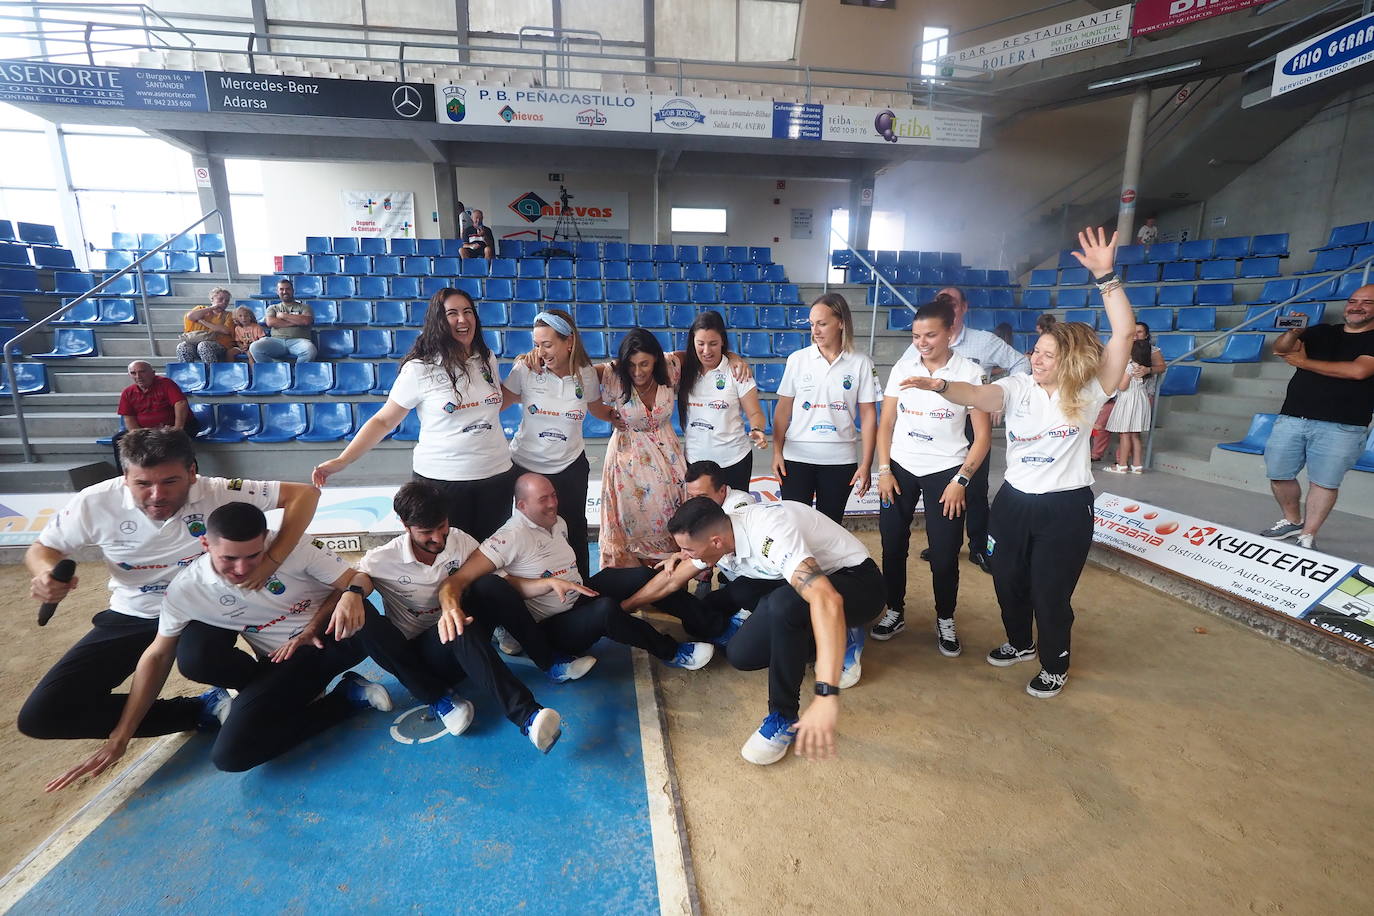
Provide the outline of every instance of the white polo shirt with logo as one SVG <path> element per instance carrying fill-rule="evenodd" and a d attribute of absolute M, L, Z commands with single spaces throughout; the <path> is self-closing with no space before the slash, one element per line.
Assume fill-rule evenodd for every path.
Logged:
<path fill-rule="evenodd" d="M 203 555 L 172 583 L 163 602 L 158 628 L 159 636 L 179 636 L 189 622 L 196 621 L 240 633 L 259 655 L 270 655 L 300 633 L 333 591 L 333 585 L 350 567 L 343 559 L 317 543 L 305 538 L 291 552 L 262 589 L 255 591 L 244 590 L 227 581 L 215 572 L 210 554 Z M 273 531 L 267 541 L 269 550 L 277 534 Z"/>
<path fill-rule="evenodd" d="M 591 366 L 584 367 L 576 376 L 560 377 L 549 371 L 534 372 L 518 360 L 503 385 L 521 399 L 521 423 L 510 445 L 512 457 L 522 468 L 546 475 L 562 472 L 584 452 L 583 423 L 588 411 L 588 403 L 601 397 L 597 371 Z"/>
<path fill-rule="evenodd" d="M 199 476 L 191 486 L 186 503 L 177 514 L 162 522 L 153 521 L 141 512 L 121 476 L 87 487 L 70 500 L 60 512 L 51 518 L 36 541 L 67 556 L 89 545 L 101 548 L 110 577 L 110 609 L 133 617 L 157 619 L 165 592 L 175 577 L 204 553 L 199 537 L 205 533 L 205 519 L 217 508 L 229 502 L 244 501 L 266 512 L 278 507 L 280 486 L 278 482 Z"/>
<path fill-rule="evenodd" d="M 900 388 L 901 382 L 910 377 L 929 377 L 978 385 L 983 384 L 985 375 L 978 365 L 951 351 L 947 364 L 932 372 L 923 364 L 918 351 L 910 347 L 892 368 L 884 395 L 896 399 L 897 415 L 893 431 L 890 459 L 913 475 L 922 476 L 960 466 L 970 447 L 964 431 L 969 408 L 954 404 L 932 391 Z"/>
<path fill-rule="evenodd" d="M 791 500 L 745 506 L 727 513 L 733 530 L 735 551 L 720 558 L 715 565 L 726 572 L 757 579 L 790 581 L 800 563 L 808 557 L 814 558 L 822 572 L 828 575 L 842 569 L 861 564 L 870 558 L 868 551 L 856 537 L 842 526 L 808 506 Z"/>
<path fill-rule="evenodd" d="M 558 578 L 580 584 L 584 582 L 577 568 L 575 554 L 567 539 L 567 524 L 561 517 L 556 519 L 552 532 L 532 521 L 519 510 L 513 510 L 511 518 L 499 529 L 481 544 L 479 549 L 497 568 L 499 572 L 526 579 Z M 537 622 L 570 610 L 580 596 L 571 591 L 563 601 L 554 592 L 524 600 L 533 619 Z"/>
<path fill-rule="evenodd" d="M 793 398 L 791 418 L 784 440 L 783 459 L 822 465 L 844 465 L 858 462 L 860 436 L 856 424 L 859 403 L 874 403 L 881 400 L 876 370 L 868 355 L 857 351 L 840 354 L 833 363 L 826 360 L 815 344 L 790 354 L 777 392 L 781 396 Z"/>
<path fill-rule="evenodd" d="M 1066 418 L 1060 406 L 1059 390 L 1052 397 L 1028 375 L 1011 375 L 992 383 L 1004 389 L 1005 423 L 1007 440 L 1005 482 L 1023 493 L 1036 494 L 1064 491 L 1093 485 L 1090 444 L 1092 425 L 1099 411 L 1111 395 L 1104 391 L 1096 378 L 1089 380 L 1079 421 L 1073 424 Z"/>
<path fill-rule="evenodd" d="M 715 369 L 702 371 L 688 394 L 687 424 L 684 431 L 687 461 L 713 460 L 725 468 L 739 462 L 748 454 L 752 444 L 745 430 L 741 412 L 741 397 L 757 388 L 753 379 L 740 383 L 734 378 L 727 361 L 723 360 Z"/>
<path fill-rule="evenodd" d="M 359 562 L 358 569 L 369 576 L 381 597 L 386 616 L 407 639 L 413 639 L 437 624 L 440 615 L 439 592 L 442 583 L 465 562 L 478 545 L 475 539 L 459 528 L 450 527 L 444 548 L 432 564 L 424 564 L 415 558 L 410 533 L 404 532 L 392 540 L 368 551 Z"/>
<path fill-rule="evenodd" d="M 456 386 L 437 363 L 408 360 L 401 368 L 388 399 L 404 408 L 417 410 L 420 423 L 419 437 L 413 453 L 413 468 L 416 473 L 435 480 L 452 481 L 480 480 L 501 474 L 511 468 L 511 459 L 501 427 L 500 414 L 503 399 L 495 355 L 484 363 L 474 355 L 467 361 L 467 377 L 459 373 Z"/>

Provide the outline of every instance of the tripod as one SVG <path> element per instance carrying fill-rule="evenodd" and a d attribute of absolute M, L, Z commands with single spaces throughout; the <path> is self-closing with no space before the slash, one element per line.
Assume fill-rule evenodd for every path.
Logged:
<path fill-rule="evenodd" d="M 582 241 L 579 221 L 568 202 L 574 197 L 566 191 L 566 187 L 560 185 L 560 212 L 549 240 L 550 248 L 556 247 L 556 243 L 561 235 L 565 243 Z"/>

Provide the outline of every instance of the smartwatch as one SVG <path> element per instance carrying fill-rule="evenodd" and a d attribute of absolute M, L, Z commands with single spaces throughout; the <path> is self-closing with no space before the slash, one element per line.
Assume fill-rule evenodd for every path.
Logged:
<path fill-rule="evenodd" d="M 816 696 L 838 696 L 841 689 L 834 685 L 820 681 L 816 681 L 814 691 Z"/>
<path fill-rule="evenodd" d="M 962 474 L 956 474 L 952 480 L 964 487 L 968 487 L 972 479 Z"/>
<path fill-rule="evenodd" d="M 363 597 L 365 593 L 363 588 L 356 584 L 351 584 L 346 587 L 345 591 L 356 594 Z"/>

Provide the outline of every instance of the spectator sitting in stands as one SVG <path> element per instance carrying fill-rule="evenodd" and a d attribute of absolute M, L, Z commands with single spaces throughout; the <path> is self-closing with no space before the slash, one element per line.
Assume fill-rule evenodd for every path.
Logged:
<path fill-rule="evenodd" d="M 231 292 L 222 288 L 216 288 L 210 292 L 211 305 L 189 310 L 184 317 L 184 330 L 177 347 L 177 360 L 183 362 L 201 361 L 208 363 L 224 361 L 233 342 L 232 321 L 227 309 L 232 299 Z"/>
<path fill-rule="evenodd" d="M 122 472 L 119 450 L 120 439 L 128 432 L 140 428 L 170 427 L 183 430 L 192 438 L 199 430 L 199 425 L 191 414 L 187 398 L 176 383 L 169 378 L 157 376 L 153 366 L 145 360 L 135 360 L 128 365 L 128 373 L 134 383 L 122 390 L 117 409 L 125 427 L 114 435 L 113 442 L 116 469 Z"/>
<path fill-rule="evenodd" d="M 993 330 L 993 334 L 1009 345 L 1013 345 L 1014 341 L 1012 325 L 1006 322 L 1001 322 Z"/>
<path fill-rule="evenodd" d="M 293 282 L 283 278 L 276 286 L 280 302 L 267 307 L 265 323 L 270 330 L 270 336 L 261 338 L 250 345 L 251 358 L 257 363 L 286 361 L 290 359 L 296 362 L 313 361 L 317 353 L 310 329 L 313 323 L 313 312 L 308 304 L 295 299 Z"/>
<path fill-rule="evenodd" d="M 1153 245 L 1158 241 L 1159 233 L 1156 223 L 1156 217 L 1152 215 L 1147 217 L 1144 223 L 1140 228 L 1137 234 L 1137 243 L 1143 246 L 1148 246 Z"/>
<path fill-rule="evenodd" d="M 232 312 L 234 325 L 233 333 L 234 344 L 229 353 L 231 359 L 235 359 L 239 356 L 247 356 L 252 363 L 250 349 L 252 344 L 266 336 L 266 331 L 258 322 L 253 310 L 245 306 L 240 306 Z"/>
<path fill-rule="evenodd" d="M 474 209 L 471 213 L 471 224 L 463 233 L 464 243 L 460 249 L 461 258 L 466 259 L 484 257 L 489 261 L 494 259 L 496 246 L 492 231 L 484 223 L 484 216 L 483 211 Z"/>

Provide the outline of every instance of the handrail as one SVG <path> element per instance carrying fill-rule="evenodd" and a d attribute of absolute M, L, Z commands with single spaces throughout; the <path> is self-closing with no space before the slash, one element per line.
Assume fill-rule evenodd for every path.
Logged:
<path fill-rule="evenodd" d="M 25 460 L 28 464 L 36 462 L 29 440 L 13 358 L 13 345 L 36 330 L 41 328 L 79 304 L 91 298 L 121 277 L 135 272 L 139 279 L 139 290 L 151 357 L 157 354 L 142 267 L 144 261 L 166 248 L 213 216 L 223 216 L 218 208 L 207 212 L 182 230 L 168 237 L 166 241 L 138 257 L 132 263 L 107 277 L 93 288 L 64 304 L 55 311 L 21 331 L 5 343 L 3 357 L 6 377 L 9 384 Z M 227 282 L 234 281 L 227 259 L 225 265 Z"/>
<path fill-rule="evenodd" d="M 1295 291 L 1294 295 L 1245 320 L 1166 363 L 1165 372 L 1171 367 L 1185 361 L 1215 343 L 1229 338 L 1287 307 L 1313 291 L 1329 284 L 1333 293 L 1338 288 L 1335 284 L 1347 275 L 1363 269 L 1365 285 L 1369 282 L 1371 268 L 1374 264 L 1374 254 L 1363 260 L 1327 277 L 1321 282 L 1301 292 Z M 1156 409 L 1150 412 L 1150 420 L 1142 466 L 1148 469 L 1152 467 L 1153 447 L 1153 437 L 1158 414 L 1158 395 L 1156 395 Z"/>
<path fill-rule="evenodd" d="M 915 316 L 916 309 L 909 300 L 869 261 L 830 225 L 829 232 L 832 237 L 839 240 L 842 246 L 870 270 L 874 279 L 874 290 L 870 328 L 869 354 L 872 358 L 875 342 L 878 302 L 877 291 L 880 283 L 887 286 L 898 300 Z M 829 273 L 832 268 L 831 261 L 831 252 L 837 249 L 831 249 L 825 252 L 826 263 L 823 273 L 823 290 L 828 290 Z"/>

